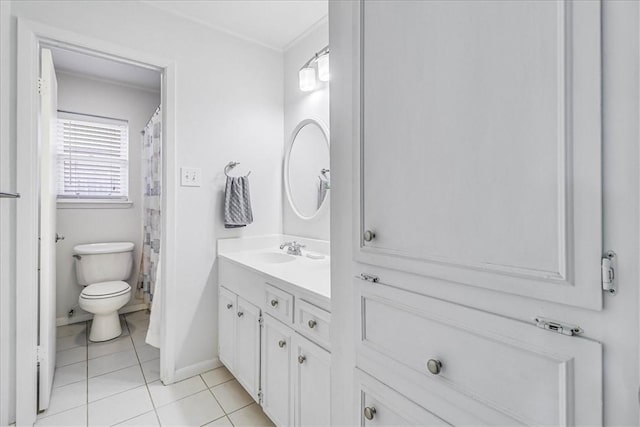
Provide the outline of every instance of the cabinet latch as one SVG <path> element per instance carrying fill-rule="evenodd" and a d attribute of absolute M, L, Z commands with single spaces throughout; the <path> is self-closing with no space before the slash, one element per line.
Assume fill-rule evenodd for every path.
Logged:
<path fill-rule="evenodd" d="M 612 251 L 608 251 L 602 259 L 601 264 L 602 281 L 602 285 L 603 291 L 609 292 L 610 294 L 615 295 L 617 290 L 616 282 L 615 277 L 615 264 L 616 254 Z"/>
<path fill-rule="evenodd" d="M 557 321 L 544 318 L 540 317 L 537 317 L 533 320 L 536 322 L 536 326 L 540 328 L 564 335 L 571 336 L 582 334 L 583 330 L 578 326 L 564 323 Z"/>
<path fill-rule="evenodd" d="M 377 276 L 364 273 L 361 273 L 360 276 L 361 279 L 367 281 L 374 283 L 376 283 L 379 281 L 379 277 Z"/>

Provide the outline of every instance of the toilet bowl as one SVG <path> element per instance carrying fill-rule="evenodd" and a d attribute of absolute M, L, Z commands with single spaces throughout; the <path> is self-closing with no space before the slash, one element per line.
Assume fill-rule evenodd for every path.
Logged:
<path fill-rule="evenodd" d="M 78 284 L 84 287 L 79 297 L 79 307 L 94 315 L 89 336 L 89 341 L 106 341 L 120 336 L 122 332 L 118 311 L 130 301 L 132 294 L 131 286 L 125 281 L 130 277 L 133 265 L 133 254 L 134 244 L 129 242 L 114 242 L 110 243 L 97 243 L 74 246 L 74 255 Z"/>
<path fill-rule="evenodd" d="M 120 336 L 122 332 L 121 325 L 118 314 L 118 310 L 124 306 L 130 301 L 132 292 L 129 284 L 123 281 L 111 281 L 92 284 L 84 288 L 79 297 L 79 306 L 84 310 L 94 315 L 91 327 L 89 341 L 105 341 Z"/>

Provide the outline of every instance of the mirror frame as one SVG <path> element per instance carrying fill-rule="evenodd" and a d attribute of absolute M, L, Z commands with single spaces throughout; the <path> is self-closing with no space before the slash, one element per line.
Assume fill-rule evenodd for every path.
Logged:
<path fill-rule="evenodd" d="M 301 120 L 294 129 L 289 140 L 285 157 L 283 171 L 285 191 L 289 205 L 294 213 L 302 220 L 311 220 L 317 217 L 322 212 L 326 211 L 327 199 L 331 196 L 328 193 L 321 205 L 312 216 L 305 216 L 297 209 L 292 197 L 289 176 L 289 168 L 291 152 L 297 136 L 304 127 L 310 124 L 318 125 L 325 139 L 330 159 L 330 143 L 329 130 L 325 123 L 319 118 L 312 117 Z"/>

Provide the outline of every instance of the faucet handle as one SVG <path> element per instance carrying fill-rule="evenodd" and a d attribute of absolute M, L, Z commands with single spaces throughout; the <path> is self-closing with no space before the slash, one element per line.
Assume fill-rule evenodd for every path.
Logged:
<path fill-rule="evenodd" d="M 295 244 L 295 242 L 285 242 L 280 245 L 280 249 L 285 249 L 283 248 L 293 245 L 291 244 Z"/>

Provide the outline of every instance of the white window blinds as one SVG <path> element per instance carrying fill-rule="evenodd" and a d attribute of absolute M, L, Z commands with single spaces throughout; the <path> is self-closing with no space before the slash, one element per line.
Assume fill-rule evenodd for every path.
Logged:
<path fill-rule="evenodd" d="M 74 114 L 60 114 L 58 120 L 57 134 L 58 146 L 58 198 L 95 199 L 111 199 L 126 200 L 128 196 L 129 139 L 128 134 L 128 123 L 124 121 L 97 118 Z"/>

